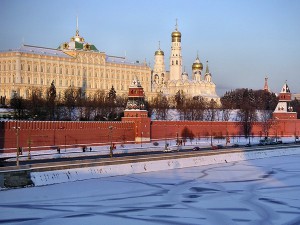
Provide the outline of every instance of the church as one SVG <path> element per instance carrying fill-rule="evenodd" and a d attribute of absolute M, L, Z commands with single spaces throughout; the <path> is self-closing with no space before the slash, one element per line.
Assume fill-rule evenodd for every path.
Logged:
<path fill-rule="evenodd" d="M 198 54 L 192 65 L 192 74 L 191 79 L 186 71 L 182 71 L 183 65 L 182 53 L 181 44 L 181 32 L 178 30 L 177 21 L 176 22 L 175 30 L 171 33 L 171 54 L 169 58 L 169 71 L 166 71 L 166 68 L 164 58 L 164 52 L 160 48 L 160 44 L 158 49 L 155 53 L 154 67 L 152 73 L 152 84 L 151 88 L 153 92 L 162 93 L 168 96 L 173 96 L 179 91 L 187 96 L 192 97 L 197 96 L 201 96 L 208 100 L 214 99 L 215 101 L 219 102 L 220 99 L 216 92 L 216 86 L 212 79 L 212 76 L 209 70 L 208 61 L 206 65 L 205 74 L 203 71 L 203 65 L 200 60 Z"/>

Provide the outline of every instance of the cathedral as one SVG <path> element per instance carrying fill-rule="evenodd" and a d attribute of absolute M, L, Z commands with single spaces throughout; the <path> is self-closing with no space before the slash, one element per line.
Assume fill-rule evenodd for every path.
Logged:
<path fill-rule="evenodd" d="M 179 91 L 188 96 L 192 97 L 197 96 L 201 96 L 208 100 L 214 99 L 215 101 L 219 102 L 219 97 L 216 92 L 216 86 L 212 80 L 212 76 L 209 70 L 208 61 L 206 65 L 205 74 L 203 74 L 203 65 L 200 60 L 198 54 L 192 65 L 192 76 L 190 80 L 188 73 L 182 70 L 183 64 L 181 49 L 181 33 L 178 29 L 177 22 L 174 30 L 171 35 L 171 54 L 169 58 L 169 71 L 166 71 L 165 63 L 164 58 L 164 52 L 160 48 L 160 44 L 158 49 L 155 53 L 155 58 L 154 67 L 152 73 L 152 85 L 151 87 L 153 92 L 162 93 L 170 96 L 174 95 Z"/>

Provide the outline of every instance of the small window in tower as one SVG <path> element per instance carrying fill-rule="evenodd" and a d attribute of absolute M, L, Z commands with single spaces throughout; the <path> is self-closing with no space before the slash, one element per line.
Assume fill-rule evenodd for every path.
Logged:
<path fill-rule="evenodd" d="M 178 60 L 176 60 L 176 65 L 178 65 Z"/>
<path fill-rule="evenodd" d="M 172 60 L 172 65 L 174 65 L 174 62 Z"/>

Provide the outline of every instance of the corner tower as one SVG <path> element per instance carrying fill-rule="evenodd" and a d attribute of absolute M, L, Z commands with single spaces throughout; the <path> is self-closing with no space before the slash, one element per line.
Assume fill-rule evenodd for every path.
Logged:
<path fill-rule="evenodd" d="M 287 82 L 285 82 L 278 97 L 279 97 L 279 101 L 273 113 L 273 118 L 280 119 L 296 119 L 297 117 L 297 113 L 295 112 L 293 112 L 293 108 L 291 107 L 289 103 L 291 102 L 291 95 L 290 90 L 287 84 Z"/>
<path fill-rule="evenodd" d="M 170 60 L 170 80 L 179 80 L 181 79 L 182 69 L 182 64 L 181 45 L 181 34 L 178 30 L 177 22 L 177 18 L 176 20 L 175 30 L 176 31 L 172 32 L 171 38 L 172 37 L 171 51 Z"/>

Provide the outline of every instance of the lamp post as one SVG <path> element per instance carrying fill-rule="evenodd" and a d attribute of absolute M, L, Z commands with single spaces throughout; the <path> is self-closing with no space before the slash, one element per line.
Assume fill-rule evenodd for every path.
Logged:
<path fill-rule="evenodd" d="M 110 157 L 113 157 L 113 152 L 112 137 L 112 133 L 113 127 L 111 126 L 109 126 L 109 130 L 110 130 L 109 134 L 110 142 Z"/>
<path fill-rule="evenodd" d="M 212 137 L 212 121 L 210 121 L 210 130 L 211 136 L 210 134 L 211 138 L 211 146 L 213 146 Z"/>
<path fill-rule="evenodd" d="M 141 133 L 141 148 L 142 146 L 143 134 L 143 130 Z"/>
<path fill-rule="evenodd" d="M 32 142 L 31 137 L 31 129 L 29 126 L 29 131 L 28 146 L 28 160 L 32 159 L 31 158 L 31 146 Z"/>
<path fill-rule="evenodd" d="M 19 149 L 19 133 L 20 127 L 16 126 L 17 127 L 13 127 L 16 131 L 16 152 L 17 150 L 16 155 L 16 166 L 19 166 L 19 152 L 20 154 Z"/>

